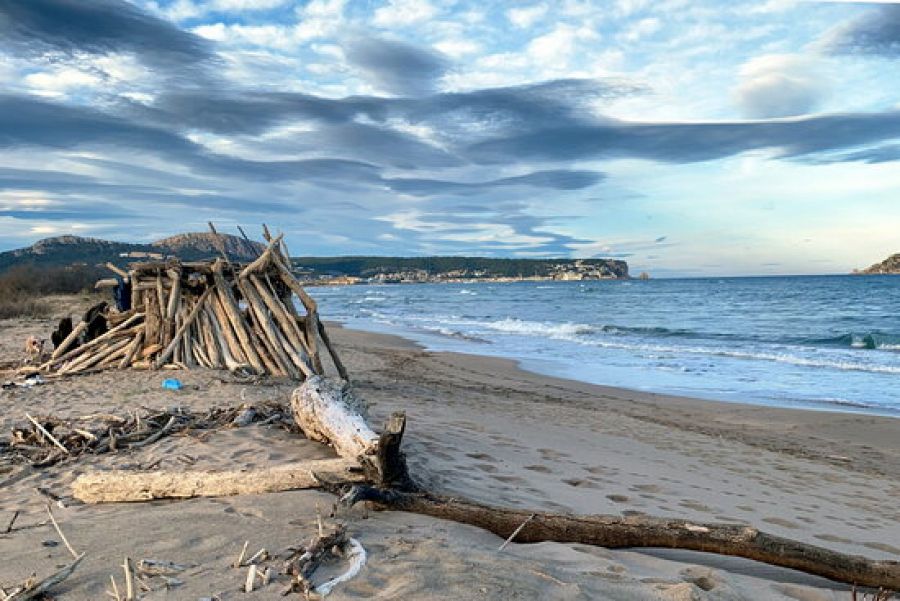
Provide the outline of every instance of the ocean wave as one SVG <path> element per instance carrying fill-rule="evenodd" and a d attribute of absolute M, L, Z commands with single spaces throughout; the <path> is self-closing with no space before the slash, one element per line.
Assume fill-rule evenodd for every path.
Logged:
<path fill-rule="evenodd" d="M 857 401 L 840 398 L 814 398 L 812 399 L 800 399 L 800 402 L 809 403 L 809 402 L 842 407 L 850 407 L 864 409 L 891 409 L 888 407 L 875 403 L 869 403 L 861 401 Z"/>
<path fill-rule="evenodd" d="M 471 334 L 443 327 L 422 327 L 420 329 L 429 333 L 435 334 L 449 338 L 482 344 L 490 344 L 491 341 Z"/>
<path fill-rule="evenodd" d="M 568 322 L 564 323 L 538 322 L 509 318 L 500 320 L 480 323 L 475 325 L 480 325 L 491 330 L 505 333 L 529 336 L 539 336 L 563 339 L 569 339 L 582 335 L 594 333 L 596 329 L 589 325 Z"/>
<path fill-rule="evenodd" d="M 853 332 L 828 338 L 812 339 L 807 342 L 819 345 L 847 347 L 855 349 L 897 351 L 900 351 L 900 335 L 883 333 L 884 332 L 872 332 L 860 333 Z"/>
<path fill-rule="evenodd" d="M 506 318 L 501 320 L 470 323 L 500 333 L 524 336 L 533 336 L 574 342 L 581 345 L 647 353 L 666 353 L 677 357 L 680 354 L 723 357 L 737 359 L 785 363 L 805 367 L 889 374 L 900 374 L 900 366 L 862 363 L 849 360 L 809 357 L 783 352 L 744 350 L 714 346 L 665 345 L 604 338 L 591 334 L 608 333 L 611 326 L 596 327 L 586 324 L 568 322 L 564 323 L 541 322 L 522 320 L 514 318 Z"/>
<path fill-rule="evenodd" d="M 715 347 L 667 346 L 647 344 L 632 344 L 598 340 L 592 340 L 585 343 L 593 346 L 626 350 L 652 352 L 663 352 L 675 354 L 686 354 L 725 357 L 739 359 L 777 362 L 806 367 L 875 373 L 892 374 L 900 374 L 900 366 L 856 363 L 857 362 L 803 357 L 786 353 L 745 351 L 719 348 Z"/>

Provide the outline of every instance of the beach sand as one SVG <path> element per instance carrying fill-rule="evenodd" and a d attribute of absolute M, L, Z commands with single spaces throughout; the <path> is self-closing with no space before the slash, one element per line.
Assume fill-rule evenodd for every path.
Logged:
<path fill-rule="evenodd" d="M 869 557 L 900 560 L 900 419 L 855 414 L 802 411 L 687 399 L 584 384 L 527 373 L 508 360 L 426 351 L 403 339 L 331 327 L 332 336 L 350 371 L 357 393 L 371 404 L 376 423 L 401 408 L 409 414 L 405 448 L 414 474 L 434 490 L 495 504 L 560 512 L 649 515 L 746 524 L 795 539 Z M 335 497 L 318 491 L 87 507 L 72 498 L 69 486 L 78 474 L 97 469 L 135 469 L 155 464 L 164 469 L 205 469 L 249 469 L 332 455 L 330 450 L 274 426 L 255 426 L 167 438 L 145 448 L 80 458 L 46 469 L 14 466 L 0 476 L 0 587 L 18 583 L 34 572 L 43 577 L 71 560 L 51 525 L 46 524 L 46 490 L 61 498 L 53 512 L 75 549 L 88 555 L 77 571 L 53 592 L 57 600 L 103 600 L 112 573 L 122 588 L 122 558 L 167 560 L 192 566 L 180 575 L 183 586 L 146 593 L 142 599 L 281 599 L 284 577 L 251 594 L 240 592 L 247 572 L 230 567 L 247 539 L 251 553 L 263 547 L 275 554 L 314 535 L 317 506 L 328 512 Z M 568 544 L 511 545 L 499 553 L 500 538 L 476 528 L 415 515 L 357 509 L 341 515 L 368 553 L 368 563 L 355 579 L 336 588 L 329 599 L 403 599 L 850 600 L 847 586 L 749 561 L 696 553 L 658 550 L 612 550 Z M 235 383 L 228 373 L 198 370 L 189 372 L 106 372 L 0 392 L 0 433 L 24 421 L 24 413 L 70 417 L 99 412 L 122 414 L 144 407 L 184 406 L 196 410 L 263 400 L 287 402 L 294 383 L 272 379 L 258 385 Z M 18 359 L 27 334 L 48 336 L 53 320 L 0 321 L 0 359 Z M 184 381 L 185 391 L 164 391 L 160 380 L 174 375 Z M 15 511 L 21 512 L 11 533 L 2 532 Z"/>

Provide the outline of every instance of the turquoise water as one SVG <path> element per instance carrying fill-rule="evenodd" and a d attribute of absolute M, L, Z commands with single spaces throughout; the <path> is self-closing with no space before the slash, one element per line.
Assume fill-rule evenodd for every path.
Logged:
<path fill-rule="evenodd" d="M 430 348 L 519 359 L 525 369 L 595 383 L 651 391 L 770 405 L 900 415 L 900 276 L 812 276 L 798 277 L 727 278 L 573 282 L 539 282 L 357 286 L 313 289 L 325 319 L 338 320 L 354 328 L 399 333 Z"/>

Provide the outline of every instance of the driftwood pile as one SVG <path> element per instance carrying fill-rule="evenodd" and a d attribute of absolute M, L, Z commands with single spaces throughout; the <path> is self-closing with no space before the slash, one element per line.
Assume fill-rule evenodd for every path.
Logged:
<path fill-rule="evenodd" d="M 226 256 L 211 262 L 182 262 L 178 261 L 134 263 L 128 272 L 109 265 L 131 288 L 131 310 L 107 315 L 109 328 L 105 333 L 81 344 L 88 322 L 82 321 L 57 345 L 50 358 L 39 367 L 39 371 L 67 375 L 111 368 L 178 369 L 201 367 L 288 377 L 299 380 L 325 373 L 319 351 L 319 340 L 325 344 L 340 376 L 346 378 L 346 373 L 318 316 L 317 306 L 290 271 L 290 263 L 282 247 L 282 236 L 275 237 L 255 261 L 245 265 L 230 262 Z M 301 315 L 294 301 L 295 296 L 304 310 Z"/>
<path fill-rule="evenodd" d="M 252 405 L 244 404 L 235 407 L 215 408 L 205 412 L 195 412 L 178 407 L 162 411 L 148 410 L 133 413 L 125 417 L 109 414 L 96 414 L 70 419 L 62 419 L 52 416 L 33 416 L 25 414 L 27 421 L 13 427 L 9 441 L 0 443 L 0 461 L 11 464 L 27 463 L 35 467 L 45 467 L 82 454 L 100 454 L 128 448 L 137 448 L 147 446 L 167 436 L 194 430 L 207 430 L 246 426 L 254 423 L 265 424 L 277 424 L 296 431 L 296 426 L 289 422 L 289 413 L 278 402 L 264 401 Z"/>

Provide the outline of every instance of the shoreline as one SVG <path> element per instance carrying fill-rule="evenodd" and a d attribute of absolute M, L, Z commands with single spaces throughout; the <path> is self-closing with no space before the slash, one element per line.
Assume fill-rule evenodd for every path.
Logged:
<path fill-rule="evenodd" d="M 445 358 L 452 364 L 464 366 L 470 374 L 494 374 L 498 377 L 544 385 L 560 391 L 573 391 L 591 400 L 596 410 L 610 411 L 660 425 L 729 439 L 806 458 L 823 459 L 835 465 L 847 467 L 851 464 L 865 472 L 900 478 L 900 419 L 892 416 L 847 411 L 781 407 L 726 400 L 715 400 L 598 384 L 545 374 L 527 369 L 516 359 L 451 351 L 433 351 L 416 341 L 399 335 L 349 328 L 338 322 L 328 322 L 329 328 L 354 341 L 361 339 L 367 344 L 375 343 L 381 348 L 414 352 L 418 355 Z M 828 432 L 829 440 L 815 438 L 815 445 L 802 443 L 795 437 L 804 432 L 811 433 L 819 430 Z M 698 423 L 694 418 L 702 415 L 705 419 Z"/>

